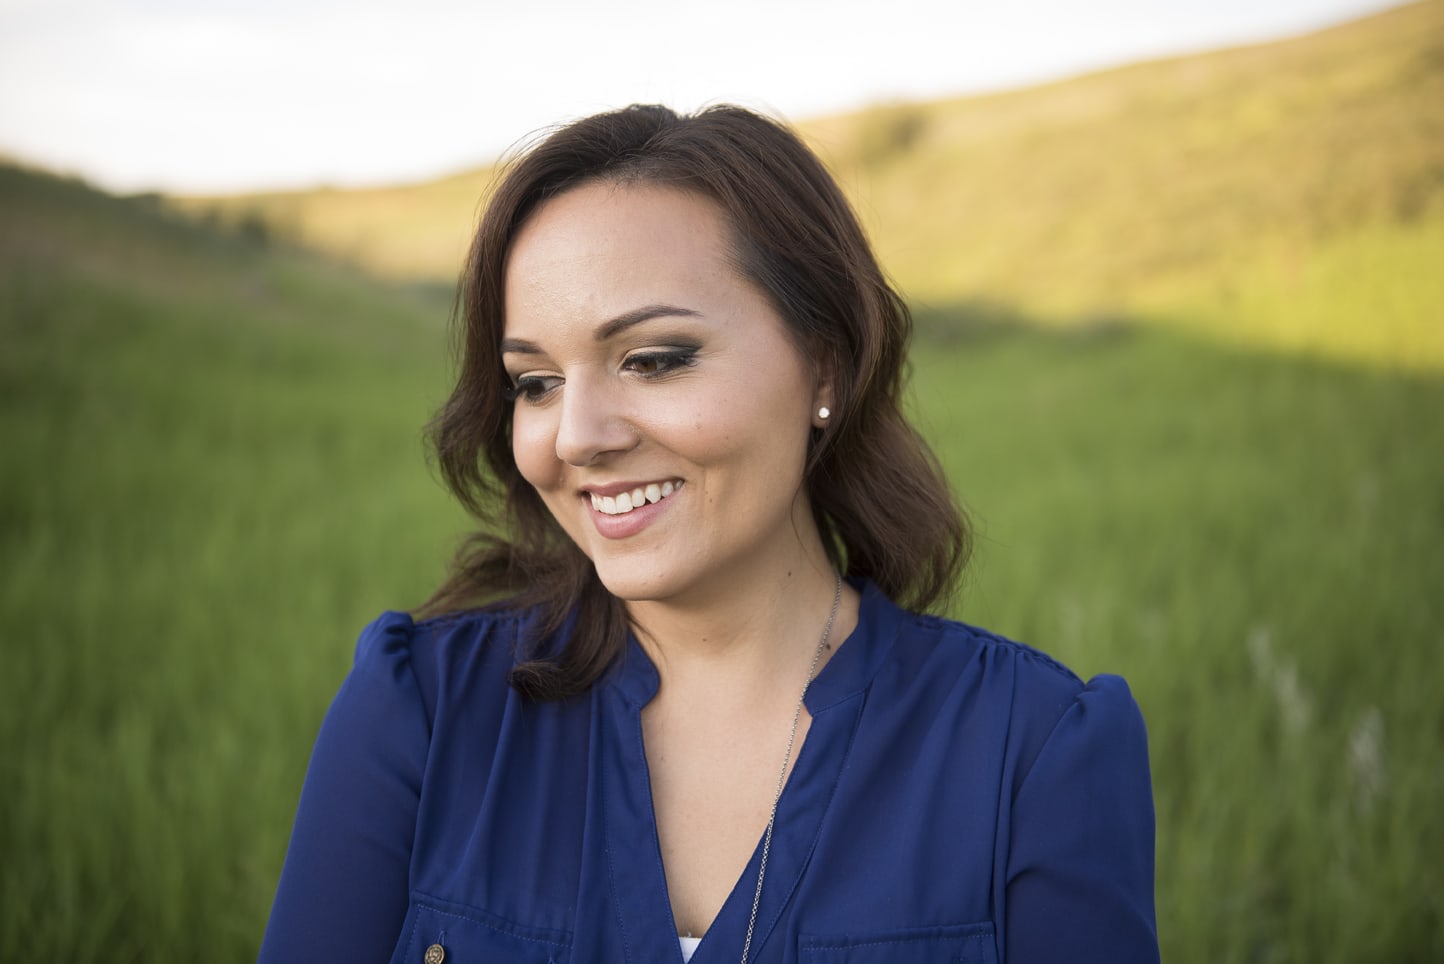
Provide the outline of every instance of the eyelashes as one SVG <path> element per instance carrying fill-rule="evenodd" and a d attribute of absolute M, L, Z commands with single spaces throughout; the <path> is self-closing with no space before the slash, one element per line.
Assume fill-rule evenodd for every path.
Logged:
<path fill-rule="evenodd" d="M 629 354 L 622 362 L 621 369 L 646 380 L 658 380 L 696 365 L 697 347 L 688 346 L 640 351 Z M 530 404 L 540 404 L 563 384 L 564 378 L 554 375 L 524 375 L 514 379 L 513 383 L 503 390 L 503 396 L 509 402 L 520 400 Z"/>
<path fill-rule="evenodd" d="M 646 378 L 657 378 L 677 370 L 689 367 L 695 364 L 698 349 L 693 347 L 641 351 L 628 355 L 623 364 L 623 368 Z"/>
<path fill-rule="evenodd" d="M 524 376 L 515 380 L 513 384 L 503 390 L 503 396 L 507 402 L 523 400 L 531 404 L 539 403 L 556 388 L 560 386 L 562 380 L 555 376 Z"/>

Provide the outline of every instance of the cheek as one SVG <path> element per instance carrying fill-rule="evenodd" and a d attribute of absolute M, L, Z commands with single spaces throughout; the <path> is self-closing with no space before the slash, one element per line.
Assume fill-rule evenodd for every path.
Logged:
<path fill-rule="evenodd" d="M 737 393 L 710 413 L 700 413 L 675 426 L 669 434 L 673 450 L 700 466 L 743 473 L 741 479 L 764 488 L 785 487 L 795 483 L 805 462 L 809 426 L 785 400 L 769 400 L 753 404 L 761 396 L 744 392 Z"/>
<path fill-rule="evenodd" d="M 538 412 L 526 412 L 519 407 L 513 419 L 512 432 L 512 451 L 514 460 L 523 478 L 534 487 L 541 489 L 555 483 L 562 465 L 555 452 L 555 433 L 548 419 Z"/>
<path fill-rule="evenodd" d="M 777 346 L 771 357 L 764 355 L 736 373 L 726 386 L 727 390 L 700 408 L 688 435 L 692 445 L 729 461 L 744 461 L 752 468 L 762 465 L 789 476 L 805 462 L 808 440 L 811 430 L 811 392 L 807 375 L 799 366 L 779 363 L 776 359 L 787 359 L 788 345 Z"/>

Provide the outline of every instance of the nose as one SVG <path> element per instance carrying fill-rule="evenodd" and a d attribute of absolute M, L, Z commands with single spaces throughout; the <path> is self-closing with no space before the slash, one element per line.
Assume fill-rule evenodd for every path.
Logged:
<path fill-rule="evenodd" d="M 585 466 L 594 464 L 610 453 L 625 451 L 637 444 L 637 432 L 621 405 L 620 387 L 605 380 L 573 377 L 563 387 L 555 444 L 557 457 L 570 465 Z"/>

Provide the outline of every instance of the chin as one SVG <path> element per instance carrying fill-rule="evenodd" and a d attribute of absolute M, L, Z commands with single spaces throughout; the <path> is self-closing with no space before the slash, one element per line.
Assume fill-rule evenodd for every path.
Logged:
<path fill-rule="evenodd" d="M 598 575 L 604 587 L 614 596 L 624 601 L 630 602 L 653 601 L 666 598 L 674 593 L 675 588 L 669 585 L 669 581 L 661 578 L 640 578 L 635 574 L 609 573 L 599 568 Z"/>
<path fill-rule="evenodd" d="M 594 558 L 594 564 L 599 580 L 610 593 L 623 601 L 632 602 L 655 601 L 673 597 L 685 588 L 685 581 L 678 574 L 667 569 L 658 570 L 640 566 L 633 560 L 600 561 L 600 565 Z"/>

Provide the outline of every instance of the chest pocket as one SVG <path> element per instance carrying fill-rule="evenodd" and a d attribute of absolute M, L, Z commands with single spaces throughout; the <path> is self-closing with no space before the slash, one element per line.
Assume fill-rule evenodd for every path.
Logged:
<path fill-rule="evenodd" d="M 997 964 L 993 923 L 979 923 L 902 929 L 844 936 L 800 935 L 798 948 L 800 964 L 886 964 L 905 960 L 911 964 Z"/>
<path fill-rule="evenodd" d="M 570 960 L 571 935 L 567 933 L 522 927 L 478 911 L 413 900 L 390 964 L 567 964 Z"/>

